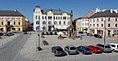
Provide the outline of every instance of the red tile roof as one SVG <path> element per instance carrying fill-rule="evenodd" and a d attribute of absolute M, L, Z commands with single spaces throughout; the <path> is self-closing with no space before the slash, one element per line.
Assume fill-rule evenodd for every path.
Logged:
<path fill-rule="evenodd" d="M 96 12 L 96 10 L 93 10 L 91 11 L 87 14 L 81 17 L 82 18 L 88 18 L 95 14 Z"/>

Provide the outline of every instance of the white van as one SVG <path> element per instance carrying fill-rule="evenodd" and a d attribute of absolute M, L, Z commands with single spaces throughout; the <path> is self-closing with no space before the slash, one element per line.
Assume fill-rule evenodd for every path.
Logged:
<path fill-rule="evenodd" d="M 118 52 L 118 44 L 116 43 L 109 43 L 110 46 L 112 50 Z"/>

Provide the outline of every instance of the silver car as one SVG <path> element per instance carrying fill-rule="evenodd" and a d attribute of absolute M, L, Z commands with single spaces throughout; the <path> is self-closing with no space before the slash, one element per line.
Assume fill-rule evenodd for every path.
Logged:
<path fill-rule="evenodd" d="M 97 44 L 97 46 L 101 48 L 103 51 L 103 52 L 108 53 L 112 52 L 112 50 L 110 46 L 109 45 Z"/>
<path fill-rule="evenodd" d="M 75 55 L 80 53 L 77 51 L 77 47 L 73 46 L 74 45 L 70 45 L 65 47 L 65 51 L 70 55 Z"/>

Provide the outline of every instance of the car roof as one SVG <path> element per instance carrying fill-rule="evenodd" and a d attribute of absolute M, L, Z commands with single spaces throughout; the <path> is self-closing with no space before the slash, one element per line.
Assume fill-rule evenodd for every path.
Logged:
<path fill-rule="evenodd" d="M 77 46 L 79 47 L 88 48 L 87 46 Z"/>
<path fill-rule="evenodd" d="M 117 43 L 108 43 L 111 44 L 118 45 Z"/>
<path fill-rule="evenodd" d="M 68 45 L 68 47 L 76 47 L 73 45 Z"/>

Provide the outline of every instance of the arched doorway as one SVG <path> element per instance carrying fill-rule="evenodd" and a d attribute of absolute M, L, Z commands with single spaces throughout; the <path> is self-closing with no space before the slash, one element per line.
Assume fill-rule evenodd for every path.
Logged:
<path fill-rule="evenodd" d="M 38 25 L 36 28 L 36 31 L 39 31 L 40 27 Z"/>
<path fill-rule="evenodd" d="M 46 31 L 46 27 L 44 26 L 42 27 L 43 31 Z"/>

